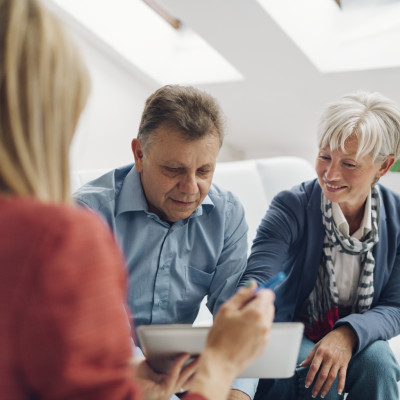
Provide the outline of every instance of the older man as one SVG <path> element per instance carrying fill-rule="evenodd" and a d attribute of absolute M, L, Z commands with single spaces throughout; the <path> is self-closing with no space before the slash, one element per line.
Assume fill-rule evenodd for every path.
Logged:
<path fill-rule="evenodd" d="M 246 266 L 247 248 L 247 226 L 242 205 L 232 194 L 217 187 L 212 182 L 217 156 L 223 141 L 224 130 L 221 110 L 216 101 L 209 95 L 192 87 L 174 86 L 164 86 L 151 95 L 146 102 L 137 137 L 131 142 L 135 163 L 112 171 L 80 188 L 75 196 L 78 203 L 95 210 L 103 216 L 111 227 L 122 246 L 128 266 L 130 288 L 128 302 L 135 316 L 135 327 L 145 324 L 194 323 L 202 299 L 207 296 L 207 306 L 214 315 L 220 305 L 233 294 Z M 230 399 L 252 399 L 258 380 L 236 380 Z"/>

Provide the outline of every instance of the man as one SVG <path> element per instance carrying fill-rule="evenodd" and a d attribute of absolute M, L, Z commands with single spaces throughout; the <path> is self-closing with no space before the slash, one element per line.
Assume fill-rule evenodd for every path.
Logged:
<path fill-rule="evenodd" d="M 112 228 L 123 249 L 128 266 L 130 290 L 128 296 L 128 302 L 135 316 L 135 327 L 145 324 L 194 323 L 202 299 L 207 296 L 207 306 L 214 315 L 220 305 L 233 294 L 246 266 L 247 248 L 247 227 L 243 207 L 231 193 L 220 189 L 212 183 L 217 156 L 223 141 L 224 130 L 221 110 L 216 101 L 209 95 L 192 87 L 164 86 L 151 95 L 146 102 L 137 137 L 131 142 L 135 163 L 112 171 L 80 188 L 74 196 L 79 203 L 95 210 L 101 214 Z M 256 388 L 257 380 L 238 380 L 230 399 L 252 399 Z"/>

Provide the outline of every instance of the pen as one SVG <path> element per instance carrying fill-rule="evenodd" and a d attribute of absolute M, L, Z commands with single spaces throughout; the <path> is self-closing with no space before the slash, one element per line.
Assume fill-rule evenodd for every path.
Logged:
<path fill-rule="evenodd" d="M 286 278 L 286 274 L 282 271 L 270 279 L 265 282 L 262 283 L 257 287 L 256 292 L 261 289 L 273 289 Z"/>

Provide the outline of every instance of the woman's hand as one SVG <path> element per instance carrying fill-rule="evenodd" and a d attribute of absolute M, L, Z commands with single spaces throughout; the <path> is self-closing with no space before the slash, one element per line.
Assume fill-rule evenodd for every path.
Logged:
<path fill-rule="evenodd" d="M 198 360 L 191 361 L 188 365 L 184 366 L 185 361 L 189 358 L 189 354 L 183 354 L 176 360 L 168 375 L 156 373 L 148 364 L 145 358 L 141 357 L 135 357 L 132 363 L 134 366 L 134 372 L 135 380 L 139 382 L 144 400 L 168 400 L 174 393 L 178 393 L 189 389 L 189 381 L 197 369 Z"/>
<path fill-rule="evenodd" d="M 255 293 L 256 286 L 254 282 L 250 287 L 241 289 L 221 306 L 215 318 L 209 333 L 204 351 L 200 355 L 198 371 L 191 381 L 191 390 L 210 399 L 226 399 L 228 395 L 230 386 L 239 373 L 252 363 L 264 351 L 274 316 L 274 295 L 272 291 L 263 289 Z M 240 395 L 242 392 L 234 393 L 230 394 Z"/>
<path fill-rule="evenodd" d="M 322 397 L 326 396 L 337 376 L 339 377 L 337 390 L 340 395 L 344 391 L 347 369 L 348 365 L 352 356 L 353 350 L 357 342 L 357 336 L 351 327 L 346 325 L 333 330 L 317 343 L 307 357 L 301 364 L 303 366 L 309 366 L 309 371 L 306 377 L 305 385 L 307 387 L 311 386 L 317 374 L 318 375 L 313 387 L 312 394 L 315 398 L 319 392 Z"/>
<path fill-rule="evenodd" d="M 255 294 L 256 285 L 254 281 L 251 287 L 247 288 L 242 288 L 232 297 L 221 306 L 214 320 L 214 323 L 209 333 L 206 346 L 206 350 L 211 348 L 215 357 L 218 356 L 225 360 L 229 360 L 230 366 L 236 368 L 238 373 L 243 370 L 252 363 L 255 359 L 261 355 L 265 348 L 268 338 L 269 331 L 272 324 L 275 310 L 273 305 L 274 295 L 272 291 L 264 289 Z"/>

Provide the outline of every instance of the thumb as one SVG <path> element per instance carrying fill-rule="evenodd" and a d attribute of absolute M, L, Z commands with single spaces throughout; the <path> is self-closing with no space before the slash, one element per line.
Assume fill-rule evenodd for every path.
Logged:
<path fill-rule="evenodd" d="M 300 366 L 309 366 L 311 363 L 314 357 L 314 355 L 316 351 L 316 347 L 315 345 L 311 352 L 307 355 L 306 359 L 300 363 Z"/>
<path fill-rule="evenodd" d="M 227 303 L 231 306 L 239 309 L 241 308 L 247 303 L 254 298 L 255 298 L 255 291 L 257 287 L 257 285 L 255 281 L 251 281 L 250 285 L 246 287 L 242 287 L 225 303 Z"/>

